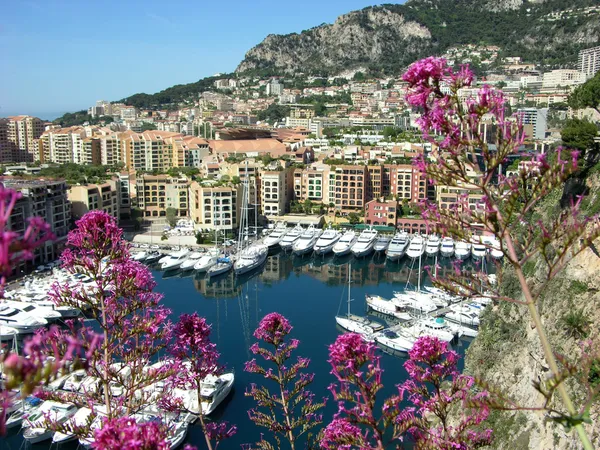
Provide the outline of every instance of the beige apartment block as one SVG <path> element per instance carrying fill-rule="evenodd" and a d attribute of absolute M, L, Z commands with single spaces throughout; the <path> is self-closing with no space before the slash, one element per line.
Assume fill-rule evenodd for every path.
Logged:
<path fill-rule="evenodd" d="M 345 213 L 354 212 L 359 211 L 365 207 L 366 192 L 368 172 L 366 166 L 352 165 L 344 165 L 335 167 L 335 172 L 334 201 L 335 207 Z"/>
<path fill-rule="evenodd" d="M 177 217 L 186 219 L 189 215 L 189 194 L 188 190 L 190 183 L 186 177 L 172 177 L 168 175 L 154 175 L 144 174 L 136 178 L 137 202 L 138 206 L 143 212 L 144 218 L 151 219 L 166 218 L 166 212 L 168 208 L 175 208 Z"/>
<path fill-rule="evenodd" d="M 261 172 L 259 176 L 260 180 L 260 200 L 261 210 L 264 216 L 275 215 L 283 215 L 288 211 L 289 205 L 292 198 L 293 188 L 293 167 L 278 171 L 265 170 Z"/>
<path fill-rule="evenodd" d="M 226 186 L 204 186 L 194 181 L 190 186 L 190 216 L 196 226 L 203 229 L 223 231 L 227 232 L 237 230 L 241 211 L 242 193 L 242 189 L 241 184 Z"/>
<path fill-rule="evenodd" d="M 99 184 L 78 185 L 69 187 L 68 198 L 72 205 L 72 216 L 77 219 L 81 217 L 88 212 L 94 210 L 101 210 L 114 217 L 118 220 L 120 217 L 120 206 L 121 202 L 120 195 L 120 184 L 119 180 L 110 180 L 105 183 Z"/>
<path fill-rule="evenodd" d="M 31 162 L 37 159 L 38 153 L 38 141 L 44 130 L 45 124 L 40 118 L 24 115 L 12 116 L 6 119 L 6 140 L 10 149 L 10 155 L 0 151 L 0 155 L 2 158 L 2 162 Z M 0 136 L 2 133 L 2 126 L 0 123 Z M 0 142 L 0 150 L 2 147 L 2 142 Z"/>
<path fill-rule="evenodd" d="M 138 171 L 165 171 L 173 167 L 177 158 L 172 138 L 176 138 L 182 136 L 178 133 L 160 131 L 148 131 L 141 133 L 137 133 L 129 131 L 121 134 L 121 147 L 124 154 L 124 162 L 127 169 Z"/>

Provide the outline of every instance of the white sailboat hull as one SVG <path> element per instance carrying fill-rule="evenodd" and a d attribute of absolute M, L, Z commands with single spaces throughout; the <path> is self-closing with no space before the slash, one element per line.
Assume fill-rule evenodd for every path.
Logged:
<path fill-rule="evenodd" d="M 345 330 L 351 332 L 359 334 L 368 342 L 373 342 L 373 330 L 369 327 L 361 323 L 355 321 L 346 317 L 340 316 L 336 316 L 335 320 L 338 325 Z"/>
<path fill-rule="evenodd" d="M 389 315 L 401 320 L 411 320 L 411 315 L 406 312 L 399 311 L 397 306 L 393 302 L 384 299 L 378 296 L 366 296 L 366 302 L 369 307 L 375 311 L 384 314 Z"/>

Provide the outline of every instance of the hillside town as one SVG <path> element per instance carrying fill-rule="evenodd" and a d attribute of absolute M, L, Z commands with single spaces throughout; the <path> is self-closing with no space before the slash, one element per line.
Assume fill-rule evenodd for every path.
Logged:
<path fill-rule="evenodd" d="M 483 194 L 467 185 L 460 188 L 428 184 L 412 162 L 416 156 L 436 159 L 438 148 L 420 140 L 416 124 L 420 112 L 409 109 L 404 100 L 405 84 L 398 78 L 368 79 L 359 70 L 336 78 L 239 77 L 217 78 L 210 91 L 168 109 L 143 108 L 101 100 L 87 110 L 92 121 L 65 127 L 30 116 L 17 116 L 0 119 L 0 162 L 4 166 L 6 185 L 23 192 L 23 207 L 14 211 L 13 226 L 35 212 L 51 223 L 58 240 L 48 245 L 36 264 L 57 258 L 72 221 L 91 210 L 100 209 L 139 231 L 139 224 L 165 224 L 183 220 L 193 224 L 196 233 L 210 233 L 217 230 L 232 238 L 239 228 L 242 185 L 247 181 L 250 187 L 250 200 L 261 226 L 283 221 L 294 224 L 304 214 L 316 225 L 345 221 L 425 233 L 425 225 L 416 206 L 423 199 L 435 200 L 441 208 L 449 208 L 466 194 L 473 209 Z M 532 154 L 545 151 L 560 140 L 560 127 L 569 117 L 599 118 L 594 109 L 572 111 L 566 103 L 569 93 L 600 70 L 600 46 L 579 52 L 579 69 L 562 69 L 543 72 L 517 56 L 498 59 L 498 47 L 470 45 L 449 50 L 444 55 L 451 64 L 474 64 L 495 69 L 477 80 L 475 87 L 459 93 L 466 101 L 483 83 L 502 88 L 514 113 L 523 122 L 526 139 L 523 150 Z M 92 183 L 85 179 L 63 180 L 46 173 L 54 167 L 67 164 L 108 167 L 105 179 Z M 491 121 L 481 125 L 491 144 L 496 129 Z M 504 171 L 516 170 L 528 160 L 509 162 Z M 473 163 L 473 177 L 480 169 Z"/>

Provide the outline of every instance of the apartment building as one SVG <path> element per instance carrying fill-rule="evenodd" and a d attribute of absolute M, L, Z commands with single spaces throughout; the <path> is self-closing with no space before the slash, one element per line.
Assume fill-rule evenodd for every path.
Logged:
<path fill-rule="evenodd" d="M 342 210 L 342 213 L 346 213 L 358 211 L 364 208 L 365 204 L 368 176 L 367 167 L 359 165 L 342 165 L 335 168 L 334 202 L 336 209 Z"/>
<path fill-rule="evenodd" d="M 50 226 L 55 236 L 55 240 L 47 242 L 35 250 L 33 262 L 23 263 L 16 269 L 17 273 L 30 267 L 56 260 L 62 251 L 71 225 L 71 206 L 67 196 L 67 186 L 64 181 L 44 180 L 25 180 L 17 178 L 5 178 L 2 182 L 5 187 L 18 191 L 22 194 L 22 198 L 17 201 L 7 224 L 7 228 L 18 233 L 23 233 L 27 227 L 27 219 L 34 216 L 43 218 Z"/>
<path fill-rule="evenodd" d="M 114 166 L 115 164 L 124 162 L 124 156 L 122 150 L 122 145 L 118 133 L 112 133 L 108 134 L 103 134 L 98 136 L 100 147 L 100 163 L 103 165 L 109 165 Z"/>
<path fill-rule="evenodd" d="M 365 223 L 371 225 L 380 225 L 396 227 L 398 216 L 398 202 L 394 200 L 375 199 L 368 202 L 365 207 Z"/>
<path fill-rule="evenodd" d="M 45 163 L 51 162 L 59 164 L 69 163 L 89 159 L 83 157 L 84 146 L 83 141 L 86 136 L 85 130 L 81 127 L 72 127 L 51 129 L 44 132 L 39 139 L 39 158 L 40 162 Z"/>
<path fill-rule="evenodd" d="M 124 155 L 124 161 L 126 168 L 136 171 L 153 171 L 151 170 L 165 171 L 173 167 L 177 160 L 177 156 L 174 151 L 174 147 L 173 138 L 177 138 L 182 135 L 176 133 L 160 131 L 148 131 L 141 133 L 137 133 L 129 131 L 121 134 L 121 148 Z"/>
<path fill-rule="evenodd" d="M 119 179 L 113 179 L 101 184 L 78 185 L 69 187 L 68 198 L 72 206 L 72 215 L 74 219 L 78 219 L 91 210 L 99 210 L 103 211 L 119 220 L 120 218 L 120 192 L 121 184 Z"/>
<path fill-rule="evenodd" d="M 569 87 L 583 83 L 585 80 L 585 76 L 580 71 L 571 69 L 557 69 L 544 73 L 542 79 L 542 90 L 552 90 L 560 87 L 564 88 Z"/>
<path fill-rule="evenodd" d="M 221 186 L 205 186 L 193 181 L 190 186 L 190 217 L 197 226 L 204 229 L 228 232 L 232 232 L 238 228 L 241 208 L 242 194 L 241 185 Z"/>
<path fill-rule="evenodd" d="M 126 172 L 122 172 L 118 174 L 120 197 L 119 195 L 120 201 L 119 208 L 120 218 L 127 219 L 131 217 L 131 205 L 133 194 L 133 190 L 135 187 L 135 173 Z"/>
<path fill-rule="evenodd" d="M 294 170 L 291 166 L 290 168 L 278 171 L 267 170 L 261 171 L 259 176 L 260 182 L 260 200 L 261 210 L 264 216 L 275 215 L 282 215 L 288 212 L 289 204 L 292 198 L 294 174 Z"/>
<path fill-rule="evenodd" d="M 144 174 L 136 178 L 137 202 L 138 206 L 143 212 L 144 218 L 150 219 L 165 218 L 167 209 L 172 208 L 176 210 L 176 216 L 182 218 L 189 217 L 189 180 L 185 177 L 172 177 L 168 175 L 154 175 Z"/>
<path fill-rule="evenodd" d="M 427 198 L 427 184 L 425 178 L 417 168 L 409 164 L 399 164 L 397 165 L 384 165 L 383 180 L 383 188 L 381 192 L 382 196 L 392 195 L 397 197 L 400 201 L 405 200 L 412 202 L 417 202 Z"/>
<path fill-rule="evenodd" d="M 11 116 L 6 119 L 6 138 L 11 152 L 11 156 L 2 154 L 2 162 L 31 162 L 37 159 L 38 149 L 38 141 L 43 132 L 45 126 L 43 121 L 36 117 L 24 115 L 18 116 Z M 10 159 L 4 159 L 5 155 Z M 0 141 L 0 148 L 2 144 Z"/>
<path fill-rule="evenodd" d="M 295 169 L 293 173 L 293 188 L 295 200 L 302 202 L 308 200 L 321 203 L 328 205 L 330 202 L 329 190 L 330 186 L 330 167 L 325 164 L 320 166 L 314 166 L 303 169 Z"/>
<path fill-rule="evenodd" d="M 600 46 L 586 49 L 580 51 L 578 55 L 578 71 L 583 74 L 585 78 L 590 78 L 594 76 L 600 69 Z"/>
<path fill-rule="evenodd" d="M 436 185 L 436 199 L 439 209 L 454 209 L 458 212 L 462 211 L 467 207 L 474 212 L 477 209 L 483 209 L 481 202 L 483 195 L 481 191 L 473 186 L 463 185 L 465 186 L 450 186 Z"/>

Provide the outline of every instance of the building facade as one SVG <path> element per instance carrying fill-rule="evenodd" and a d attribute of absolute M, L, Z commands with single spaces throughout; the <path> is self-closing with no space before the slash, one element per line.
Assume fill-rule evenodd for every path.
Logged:
<path fill-rule="evenodd" d="M 261 171 L 259 176 L 260 182 L 260 203 L 262 214 L 266 216 L 273 215 L 282 215 L 289 211 L 289 204 L 292 199 L 293 168 L 290 168 L 279 171 Z"/>
<path fill-rule="evenodd" d="M 578 68 L 579 72 L 583 74 L 586 78 L 590 78 L 594 76 L 600 69 L 600 46 L 586 49 L 580 51 L 578 57 Z"/>
<path fill-rule="evenodd" d="M 168 175 L 154 175 L 144 174 L 136 178 L 137 204 L 142 211 L 145 219 L 150 219 L 166 218 L 167 214 L 167 209 L 172 208 L 176 211 L 176 216 L 180 218 L 185 218 L 189 216 L 189 180 L 185 177 L 172 177 Z"/>
<path fill-rule="evenodd" d="M 119 179 L 113 179 L 101 184 L 76 185 L 69 188 L 68 194 L 68 198 L 72 206 L 72 217 L 75 219 L 81 218 L 83 215 L 92 210 L 99 210 L 103 211 L 119 220 L 120 218 L 120 189 L 121 185 Z"/>
<path fill-rule="evenodd" d="M 6 119 L 6 138 L 10 154 L 9 155 L 1 151 L 0 155 L 4 162 L 31 162 L 38 159 L 39 145 L 39 139 L 43 132 L 45 126 L 43 121 L 36 117 L 22 115 L 20 116 L 11 116 Z M 0 136 L 0 149 L 2 144 Z M 3 158 L 8 157 L 8 159 Z"/>
<path fill-rule="evenodd" d="M 196 226 L 206 230 L 232 232 L 238 229 L 241 209 L 241 185 L 222 186 L 214 187 L 201 185 L 196 182 L 192 182 L 190 186 L 190 217 Z"/>
<path fill-rule="evenodd" d="M 23 233 L 27 227 L 27 218 L 32 217 L 40 217 L 48 223 L 56 239 L 45 243 L 39 248 L 35 250 L 33 261 L 23 263 L 14 270 L 18 273 L 27 268 L 50 262 L 58 259 L 64 247 L 67 235 L 71 227 L 71 205 L 67 196 L 67 186 L 64 181 L 42 180 L 25 180 L 17 178 L 7 178 L 3 180 L 4 186 L 22 193 L 22 198 L 17 201 L 8 222 L 8 228 L 18 233 Z"/>
<path fill-rule="evenodd" d="M 367 203 L 365 209 L 365 223 L 371 225 L 379 225 L 396 227 L 398 216 L 398 202 L 395 200 L 385 200 L 382 199 L 378 200 L 372 200 Z"/>

